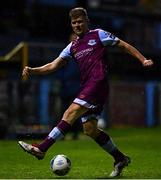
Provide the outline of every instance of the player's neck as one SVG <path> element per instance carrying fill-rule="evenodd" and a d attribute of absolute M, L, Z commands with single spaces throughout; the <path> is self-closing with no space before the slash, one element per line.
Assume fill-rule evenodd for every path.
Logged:
<path fill-rule="evenodd" d="M 82 33 L 83 34 L 78 35 L 79 38 L 83 38 L 85 34 L 86 34 L 90 31 L 89 30 L 88 28 L 87 30 Z"/>

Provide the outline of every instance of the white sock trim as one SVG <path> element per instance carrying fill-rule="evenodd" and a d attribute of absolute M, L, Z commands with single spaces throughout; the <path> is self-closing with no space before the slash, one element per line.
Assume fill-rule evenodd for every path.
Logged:
<path fill-rule="evenodd" d="M 56 140 L 62 139 L 64 136 L 62 132 L 56 127 L 54 127 L 51 132 L 50 132 L 48 136 L 53 139 Z"/>

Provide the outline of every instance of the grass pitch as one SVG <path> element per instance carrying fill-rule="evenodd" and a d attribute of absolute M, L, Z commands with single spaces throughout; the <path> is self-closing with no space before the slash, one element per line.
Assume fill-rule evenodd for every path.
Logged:
<path fill-rule="evenodd" d="M 3 179 L 108 179 L 111 172 L 113 168 L 113 161 L 112 157 L 105 152 L 93 141 L 89 138 L 83 135 L 81 135 L 79 140 L 70 140 L 67 135 L 67 140 L 57 142 L 56 144 L 51 147 L 46 156 L 44 160 L 38 160 L 30 155 L 26 153 L 17 145 L 17 141 L 7 141 L 9 140 L 0 141 L 0 178 Z M 132 161 L 130 165 L 125 169 L 123 175 L 119 178 L 128 179 L 161 179 L 161 128 L 153 128 L 147 129 L 141 128 L 137 129 L 133 128 L 128 128 L 126 129 L 109 129 L 108 131 L 111 136 L 120 149 L 128 155 L 130 156 Z M 71 159 L 72 163 L 72 167 L 70 171 L 67 175 L 62 177 L 54 175 L 50 169 L 50 159 L 57 154 L 65 154 Z"/>

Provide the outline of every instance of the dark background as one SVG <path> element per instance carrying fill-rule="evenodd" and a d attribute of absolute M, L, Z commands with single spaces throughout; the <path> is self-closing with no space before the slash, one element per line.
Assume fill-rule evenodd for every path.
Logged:
<path fill-rule="evenodd" d="M 43 64 L 49 61 L 54 57 L 58 55 L 62 49 L 68 44 L 71 31 L 68 15 L 70 9 L 77 6 L 82 6 L 86 8 L 89 14 L 91 28 L 102 28 L 113 33 L 117 36 L 133 45 L 137 48 L 148 58 L 152 58 L 155 63 L 154 67 L 149 70 L 144 70 L 137 61 L 131 61 L 133 58 L 128 55 L 120 53 L 117 49 L 113 49 L 109 50 L 109 57 L 111 64 L 110 69 L 113 75 L 119 76 L 119 78 L 127 78 L 127 74 L 132 77 L 148 79 L 160 79 L 161 75 L 160 67 L 161 67 L 161 27 L 161 20 L 160 1 L 138 0 L 125 1 L 121 0 L 102 0 L 80 1 L 72 0 L 68 1 L 48 0 L 6 0 L 1 3 L 0 10 L 0 56 L 4 55 L 21 41 L 34 42 L 62 43 L 62 48 L 53 50 L 53 54 L 49 55 L 39 54 L 34 55 L 34 52 L 31 51 L 30 65 L 36 65 Z M 3 64 L 1 63 L 1 68 Z"/>
<path fill-rule="evenodd" d="M 71 33 L 70 21 L 68 15 L 70 9 L 78 6 L 82 6 L 86 8 L 88 12 L 90 21 L 90 28 L 101 28 L 110 32 L 134 46 L 143 53 L 145 57 L 153 59 L 155 65 L 151 68 L 143 68 L 141 64 L 134 58 L 127 54 L 122 52 L 116 48 L 108 48 L 109 69 L 111 88 L 110 104 L 107 104 L 103 113 L 103 117 L 106 121 L 106 125 L 143 126 L 152 126 L 161 124 L 161 115 L 160 111 L 161 103 L 161 87 L 160 83 L 161 77 L 161 0 L 65 0 L 4 0 L 0 6 L 0 55 L 1 59 L 22 41 L 27 42 L 29 49 L 29 66 L 39 66 L 49 62 L 59 55 L 62 50 L 69 42 L 69 37 Z M 27 134 L 31 137 L 33 133 L 38 134 L 47 133 L 60 119 L 64 111 L 76 95 L 79 89 L 79 74 L 74 62 L 70 62 L 70 65 L 64 68 L 56 73 L 45 76 L 35 76 L 27 81 L 21 81 L 22 65 L 22 52 L 20 52 L 10 61 L 0 61 L 0 133 L 0 137 L 15 137 L 15 134 Z"/>

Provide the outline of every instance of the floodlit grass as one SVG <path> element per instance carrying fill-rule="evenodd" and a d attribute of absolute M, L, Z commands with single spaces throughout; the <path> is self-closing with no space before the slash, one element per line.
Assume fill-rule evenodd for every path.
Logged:
<path fill-rule="evenodd" d="M 50 148 L 44 160 L 38 160 L 30 155 L 22 151 L 18 145 L 17 146 L 17 141 L 11 141 L 5 140 L 0 141 L 0 178 L 3 179 L 70 179 L 105 179 L 109 178 L 109 175 L 113 168 L 113 159 L 108 155 L 93 141 L 87 137 L 81 134 L 80 140 L 72 140 L 68 139 L 63 141 L 58 142 Z M 126 168 L 121 178 L 126 179 L 146 179 L 144 178 L 152 179 L 161 178 L 161 128 L 152 128 L 148 129 L 144 128 L 130 128 L 126 129 L 120 128 L 122 129 L 109 129 L 108 131 L 111 136 L 120 149 L 131 157 L 132 161 L 129 167 Z M 71 159 L 72 163 L 72 167 L 70 172 L 65 176 L 61 177 L 54 175 L 50 169 L 50 159 L 57 154 L 65 154 Z"/>

